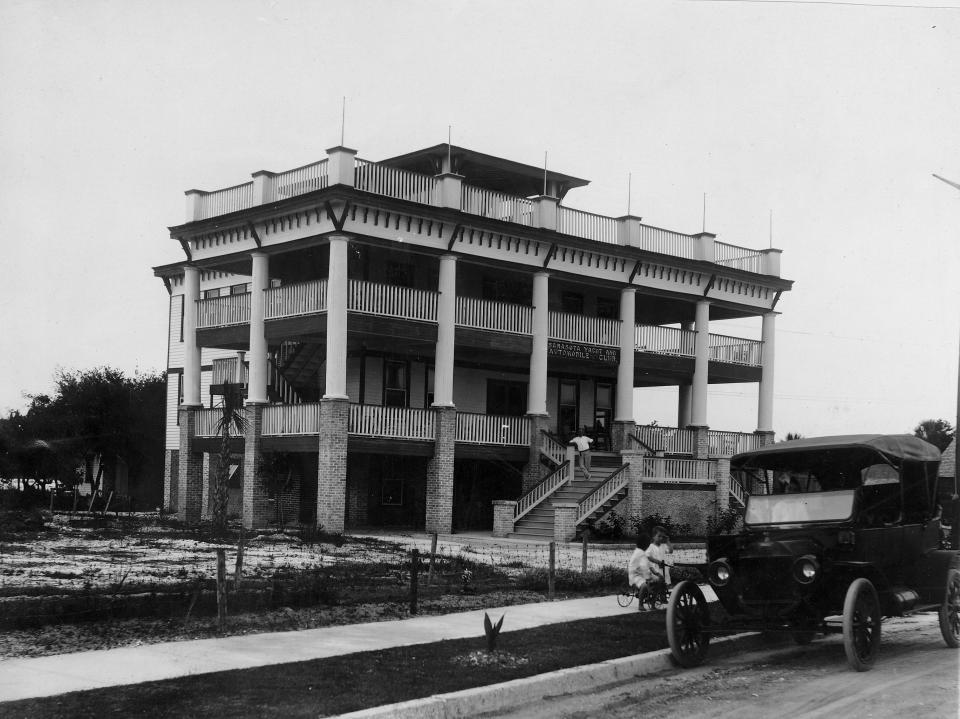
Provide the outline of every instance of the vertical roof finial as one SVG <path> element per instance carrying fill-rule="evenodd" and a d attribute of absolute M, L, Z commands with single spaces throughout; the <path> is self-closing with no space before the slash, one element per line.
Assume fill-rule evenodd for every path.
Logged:
<path fill-rule="evenodd" d="M 344 95 L 342 98 L 342 104 L 341 127 L 341 137 L 340 144 L 342 148 L 344 146 L 345 130 L 345 108 L 346 98 Z"/>

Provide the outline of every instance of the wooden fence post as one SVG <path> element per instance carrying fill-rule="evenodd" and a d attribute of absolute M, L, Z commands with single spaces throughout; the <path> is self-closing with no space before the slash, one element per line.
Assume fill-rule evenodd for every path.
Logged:
<path fill-rule="evenodd" d="M 548 580 L 548 599 L 552 601 L 554 599 L 555 589 L 556 550 L 556 542 L 552 541 L 549 544 L 549 557 Z"/>
<path fill-rule="evenodd" d="M 225 550 L 221 548 L 217 550 L 217 573 L 216 588 L 218 619 L 218 631 L 222 632 L 225 628 L 227 607 L 226 606 L 226 587 Z"/>
<path fill-rule="evenodd" d="M 438 536 L 437 533 L 433 533 L 431 539 L 431 545 L 428 578 L 428 584 L 432 586 L 434 581 L 434 572 L 435 558 L 437 547 Z"/>
<path fill-rule="evenodd" d="M 239 592 L 241 585 L 243 568 L 244 552 L 245 531 L 243 525 L 241 524 L 239 535 L 237 554 L 235 565 L 234 582 L 234 590 Z"/>
<path fill-rule="evenodd" d="M 588 568 L 588 542 L 587 533 L 585 532 L 582 537 L 582 573 L 586 573 Z"/>
<path fill-rule="evenodd" d="M 418 585 L 419 555 L 418 550 L 415 548 L 411 550 L 410 590 L 410 613 L 416 615 L 418 610 L 417 604 L 418 600 Z"/>

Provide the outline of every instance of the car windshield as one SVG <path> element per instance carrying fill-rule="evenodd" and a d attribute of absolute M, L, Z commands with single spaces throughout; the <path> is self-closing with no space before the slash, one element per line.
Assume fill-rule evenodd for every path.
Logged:
<path fill-rule="evenodd" d="M 776 524 L 788 524 L 819 521 L 840 521 L 850 518 L 852 514 L 855 493 L 852 489 L 840 491 L 774 495 L 752 495 L 748 498 L 744 520 L 745 524 L 749 526 Z"/>

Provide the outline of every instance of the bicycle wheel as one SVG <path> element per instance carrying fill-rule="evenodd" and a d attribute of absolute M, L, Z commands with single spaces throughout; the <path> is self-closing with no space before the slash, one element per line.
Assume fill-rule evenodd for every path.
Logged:
<path fill-rule="evenodd" d="M 635 595 L 633 589 L 623 589 L 618 593 L 617 598 L 618 604 L 622 607 L 628 607 L 633 600 Z"/>

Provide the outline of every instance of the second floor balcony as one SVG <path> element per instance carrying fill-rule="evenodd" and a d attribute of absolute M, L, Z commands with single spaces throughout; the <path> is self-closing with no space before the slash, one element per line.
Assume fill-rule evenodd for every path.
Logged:
<path fill-rule="evenodd" d="M 359 280 L 350 280 L 348 288 L 348 313 L 436 325 L 439 293 Z M 456 302 L 456 327 L 527 337 L 533 333 L 533 310 L 532 306 L 460 296 Z M 549 339 L 608 348 L 619 348 L 623 329 L 619 320 L 553 311 L 549 315 Z M 265 289 L 265 318 L 266 322 L 326 313 L 326 280 L 322 279 Z M 635 352 L 691 358 L 695 355 L 696 332 L 674 327 L 638 324 L 633 329 Z M 198 330 L 244 326 L 250 322 L 250 292 L 200 300 L 196 303 Z M 709 357 L 711 361 L 760 368 L 762 360 L 762 341 L 709 333 Z"/>

